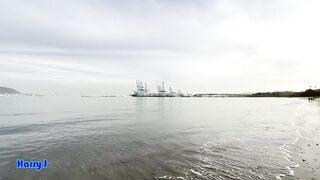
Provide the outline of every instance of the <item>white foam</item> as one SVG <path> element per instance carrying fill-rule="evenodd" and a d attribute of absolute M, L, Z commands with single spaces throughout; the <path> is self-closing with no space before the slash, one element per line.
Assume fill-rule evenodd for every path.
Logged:
<path fill-rule="evenodd" d="M 286 167 L 289 171 L 289 175 L 292 176 L 294 176 L 294 172 L 293 168 L 292 170 L 290 166 L 286 166 Z"/>
<path fill-rule="evenodd" d="M 277 176 L 276 174 L 276 179 L 278 180 L 282 180 L 281 176 L 282 177 L 286 177 L 285 176 L 284 174 L 278 174 Z"/>
<path fill-rule="evenodd" d="M 198 176 L 202 176 L 203 175 L 199 172 L 192 169 L 190 171 L 195 174 L 200 175 Z"/>

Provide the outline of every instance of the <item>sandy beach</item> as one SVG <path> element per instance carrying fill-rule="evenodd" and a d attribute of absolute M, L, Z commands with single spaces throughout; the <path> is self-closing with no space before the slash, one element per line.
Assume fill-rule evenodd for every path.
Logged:
<path fill-rule="evenodd" d="M 315 180 L 320 179 L 320 120 L 315 113 L 320 111 L 320 101 L 316 100 L 318 101 L 310 102 L 309 114 L 308 111 L 303 112 L 307 114 L 301 115 L 299 123 L 300 128 L 299 131 L 300 135 L 299 139 L 295 144 L 292 156 L 292 161 L 296 162 L 300 166 L 296 168 L 295 167 L 294 172 L 295 178 L 291 179 Z"/>

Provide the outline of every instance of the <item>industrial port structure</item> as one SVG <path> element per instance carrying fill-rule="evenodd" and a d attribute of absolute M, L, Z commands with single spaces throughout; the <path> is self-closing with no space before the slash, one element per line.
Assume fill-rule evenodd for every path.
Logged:
<path fill-rule="evenodd" d="M 136 88 L 137 88 L 131 96 L 136 97 L 192 97 L 192 95 L 188 93 L 182 93 L 181 91 L 175 92 L 171 89 L 173 88 L 169 88 L 169 91 L 166 91 L 165 86 L 163 81 L 162 84 L 163 85 L 158 85 L 157 88 L 158 92 L 150 92 L 147 86 L 146 82 L 138 81 L 137 79 L 136 84 Z"/>

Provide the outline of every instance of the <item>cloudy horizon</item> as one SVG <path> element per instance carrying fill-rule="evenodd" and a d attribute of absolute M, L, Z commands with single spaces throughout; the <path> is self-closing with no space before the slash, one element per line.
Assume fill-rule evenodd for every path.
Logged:
<path fill-rule="evenodd" d="M 318 69 L 320 65 L 318 49 L 320 26 L 318 20 L 320 13 L 318 9 L 320 2 L 315 0 L 308 1 L 296 0 L 242 0 L 238 1 L 230 0 L 194 0 L 143 0 L 131 1 L 127 0 L 113 1 L 94 0 L 48 1 L 32 0 L 28 1 L 6 0 L 0 2 L 0 85 L 16 89 L 20 91 L 45 94 L 54 94 L 101 95 L 108 94 L 123 95 L 133 92 L 136 80 L 146 81 L 150 89 L 156 91 L 156 85 L 164 81 L 174 89 L 196 93 L 237 93 L 284 90 L 303 91 L 311 85 L 320 87 L 320 73 Z"/>

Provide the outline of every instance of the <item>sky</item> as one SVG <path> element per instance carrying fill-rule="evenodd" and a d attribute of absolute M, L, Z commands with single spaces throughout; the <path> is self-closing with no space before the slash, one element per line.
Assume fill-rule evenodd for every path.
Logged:
<path fill-rule="evenodd" d="M 134 90 L 136 80 L 146 81 L 149 89 L 156 92 L 156 86 L 164 81 L 166 86 L 176 90 L 187 91 L 191 93 L 242 93 L 264 91 L 289 90 L 299 91 L 314 86 L 320 86 L 320 53 L 319 49 L 320 35 L 320 1 L 315 0 L 156 0 L 41 0 L 0 0 L 0 86 L 11 87 L 23 92 L 37 93 L 49 95 L 127 95 Z"/>

